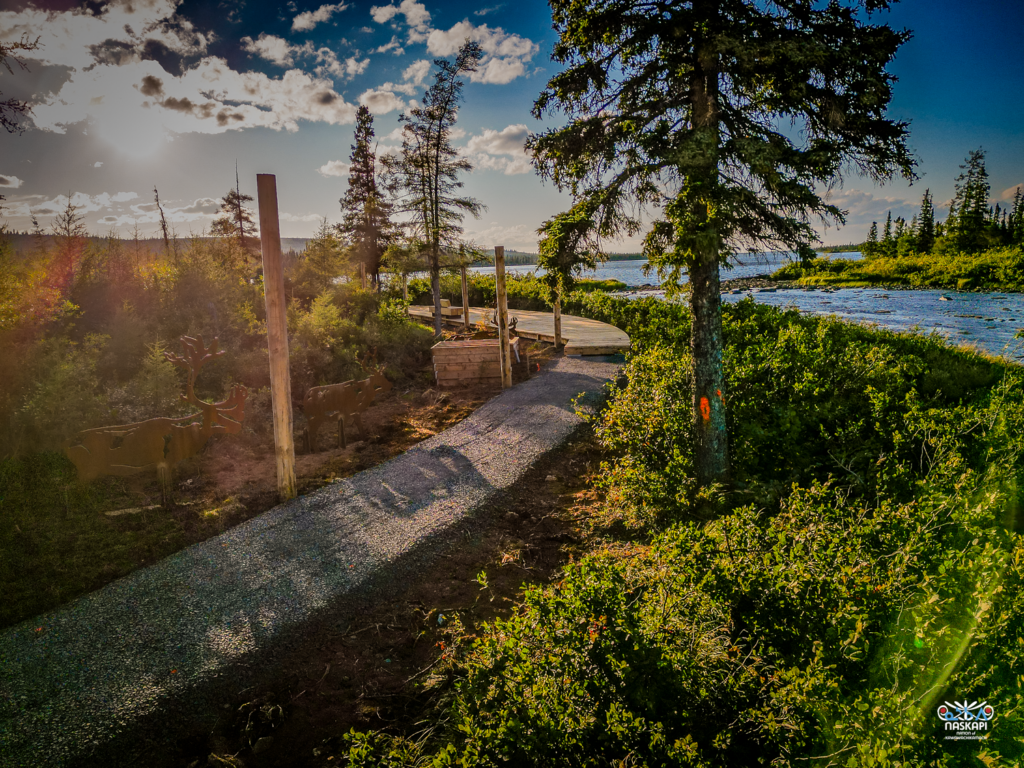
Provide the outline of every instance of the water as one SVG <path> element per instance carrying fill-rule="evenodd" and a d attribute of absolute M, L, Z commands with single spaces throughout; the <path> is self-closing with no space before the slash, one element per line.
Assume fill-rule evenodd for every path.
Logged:
<path fill-rule="evenodd" d="M 898 331 L 935 332 L 955 345 L 966 345 L 1015 360 L 1024 360 L 1024 343 L 1013 336 L 1024 329 L 1024 294 L 1006 293 L 978 293 L 932 290 L 886 290 L 875 288 L 807 289 L 752 290 L 723 296 L 724 301 L 735 302 L 749 296 L 758 302 L 779 307 L 794 307 L 801 312 L 834 316 L 847 320 L 874 325 Z M 616 279 L 632 287 L 659 284 L 657 274 L 643 275 L 645 261 L 605 262 L 584 277 L 600 279 Z M 790 260 L 788 254 L 772 254 L 766 257 L 741 256 L 739 265 L 721 271 L 722 279 L 744 278 L 768 275 Z M 522 274 L 538 270 L 534 265 L 507 266 L 507 271 Z M 620 294 L 630 297 L 663 296 L 661 291 L 647 291 Z M 860 259 L 861 253 L 834 254 L 833 258 Z M 493 272 L 493 267 L 481 267 L 473 271 Z"/>
<path fill-rule="evenodd" d="M 646 260 L 607 262 L 599 264 L 596 270 L 586 272 L 582 277 L 592 279 L 616 279 L 631 287 L 639 287 L 647 285 L 659 286 L 659 281 L 656 271 L 644 276 L 643 269 L 647 264 Z M 790 261 L 790 254 L 780 253 L 761 256 L 741 255 L 734 267 L 722 269 L 722 279 L 744 278 L 770 274 Z M 506 272 L 518 274 L 526 274 L 544 271 L 535 265 L 506 266 Z M 493 265 L 483 267 L 471 267 L 470 271 L 493 274 Z M 681 280 L 686 283 L 685 273 Z M 855 258 L 861 256 L 856 253 Z"/>

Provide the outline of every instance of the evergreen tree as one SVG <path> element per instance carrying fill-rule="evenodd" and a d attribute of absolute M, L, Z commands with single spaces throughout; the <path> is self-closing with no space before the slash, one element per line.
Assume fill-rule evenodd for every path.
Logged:
<path fill-rule="evenodd" d="M 211 227 L 211 233 L 217 236 L 234 238 L 235 242 L 241 251 L 250 252 L 256 249 L 255 237 L 258 231 L 252 210 L 247 206 L 255 199 L 250 195 L 241 193 L 236 165 L 236 187 L 228 192 L 222 199 L 220 205 L 221 216 L 213 221 Z"/>
<path fill-rule="evenodd" d="M 986 225 L 990 187 L 985 166 L 985 151 L 981 149 L 969 153 L 966 163 L 960 166 L 962 170 L 955 181 L 955 191 L 947 226 L 949 236 L 954 247 L 961 251 L 969 253 L 980 250 L 984 244 L 983 232 Z"/>
<path fill-rule="evenodd" d="M 440 337 L 442 330 L 440 280 L 442 258 L 469 261 L 467 246 L 463 243 L 461 222 L 466 213 L 477 217 L 484 208 L 478 200 L 457 194 L 464 184 L 458 179 L 462 173 L 472 170 L 472 164 L 451 145 L 451 134 L 456 121 L 463 88 L 463 75 L 475 72 L 483 53 L 478 43 L 467 41 L 458 52 L 454 62 L 443 59 L 434 60 L 438 71 L 420 106 L 399 117 L 403 125 L 403 145 L 401 155 L 383 157 L 388 185 L 400 198 L 400 210 L 411 215 L 410 229 L 428 263 L 435 313 L 435 334 Z"/>
<path fill-rule="evenodd" d="M 383 256 L 394 237 L 394 228 L 390 222 L 391 206 L 378 191 L 375 149 L 371 146 L 374 137 L 373 118 L 367 106 L 360 106 L 357 113 L 354 141 L 350 158 L 349 185 L 344 197 L 340 199 L 342 219 L 339 229 L 353 249 L 353 255 L 356 263 L 363 263 L 375 286 L 380 290 L 380 272 Z"/>
<path fill-rule="evenodd" d="M 878 229 L 877 222 L 873 221 L 870 227 L 866 243 L 864 244 L 862 256 L 869 258 L 877 256 L 880 252 L 880 247 L 878 235 Z"/>
<path fill-rule="evenodd" d="M 843 221 L 843 212 L 823 199 L 818 189 L 832 185 L 849 160 L 879 180 L 899 173 L 913 178 L 913 161 L 906 147 L 907 125 L 886 118 L 893 77 L 884 69 L 909 34 L 869 23 L 876 11 L 886 10 L 890 1 L 809 3 L 804 0 L 777 0 L 769 5 L 740 0 L 693 0 L 687 3 L 611 2 L 604 0 L 550 0 L 558 39 L 551 57 L 567 68 L 553 77 L 533 107 L 538 120 L 558 111 L 570 120 L 528 140 L 540 172 L 593 211 L 594 226 L 602 236 L 640 233 L 644 224 L 636 210 L 656 205 L 661 215 L 646 235 L 644 253 L 671 292 L 680 285 L 683 271 L 688 272 L 692 315 L 694 466 L 698 488 L 725 480 L 728 466 L 719 265 L 741 247 L 792 250 L 809 259 L 816 236 L 808 221 L 812 215 Z M 780 122 L 799 124 L 795 131 L 775 129 Z"/>
<path fill-rule="evenodd" d="M 917 229 L 917 247 L 919 253 L 930 253 L 934 247 L 936 236 L 933 202 L 930 194 L 930 190 L 926 189 L 922 199 Z"/>
<path fill-rule="evenodd" d="M 1024 190 L 1024 184 L 1017 187 L 1014 197 L 1009 219 L 1008 228 L 1010 241 L 1015 244 L 1020 244 L 1024 243 Z"/>
<path fill-rule="evenodd" d="M 884 256 L 891 257 L 895 254 L 895 242 L 893 236 L 891 211 L 889 211 L 885 222 L 881 244 L 881 251 Z"/>

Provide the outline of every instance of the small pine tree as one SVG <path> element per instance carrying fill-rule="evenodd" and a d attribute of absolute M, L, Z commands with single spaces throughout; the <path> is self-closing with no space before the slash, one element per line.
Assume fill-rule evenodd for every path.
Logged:
<path fill-rule="evenodd" d="M 879 246 L 878 229 L 877 222 L 873 221 L 869 230 L 867 240 L 863 248 L 863 256 L 870 258 L 878 255 L 880 250 Z"/>
<path fill-rule="evenodd" d="M 211 228 L 211 233 L 217 236 L 234 238 L 240 249 L 245 252 L 253 251 L 256 245 L 255 238 L 257 231 L 253 211 L 246 206 L 254 200 L 252 196 L 241 193 L 236 165 L 236 187 L 232 189 L 222 198 L 220 206 L 221 216 L 213 221 Z"/>
<path fill-rule="evenodd" d="M 969 253 L 978 251 L 984 244 L 983 233 L 987 223 L 988 201 L 990 189 L 985 163 L 985 153 L 983 149 L 970 152 L 965 164 L 960 166 L 962 170 L 955 181 L 955 192 L 947 226 L 952 244 L 958 250 Z"/>
<path fill-rule="evenodd" d="M 893 225 L 891 211 L 889 211 L 885 222 L 881 244 L 881 251 L 884 256 L 889 257 L 895 255 L 895 240 L 893 236 Z"/>
<path fill-rule="evenodd" d="M 1010 241 L 1015 244 L 1024 244 L 1024 190 L 1024 185 L 1019 185 L 1016 190 L 1009 218 L 1008 227 Z"/>
<path fill-rule="evenodd" d="M 926 189 L 922 199 L 916 232 L 917 236 L 917 248 L 919 253 L 930 253 L 934 247 L 936 236 L 933 201 L 930 194 L 930 190 Z"/>

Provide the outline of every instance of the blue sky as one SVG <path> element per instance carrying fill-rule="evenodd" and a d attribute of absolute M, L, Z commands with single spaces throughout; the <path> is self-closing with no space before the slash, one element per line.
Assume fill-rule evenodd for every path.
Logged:
<path fill-rule="evenodd" d="M 0 73 L 0 91 L 35 101 L 34 117 L 22 135 L 0 135 L 0 192 L 8 197 L 7 221 L 16 229 L 28 229 L 33 213 L 45 227 L 70 195 L 83 210 L 92 233 L 138 229 L 146 237 L 156 232 L 155 185 L 175 230 L 182 235 L 202 232 L 216 214 L 217 200 L 233 185 L 236 160 L 243 192 L 254 194 L 256 173 L 277 174 L 283 236 L 309 237 L 323 218 L 338 220 L 356 108 L 365 103 L 374 113 L 380 152 L 397 147 L 398 114 L 419 99 L 431 79 L 432 58 L 451 55 L 468 36 L 480 41 L 487 56 L 467 86 L 456 141 L 477 166 L 465 179 L 467 191 L 488 206 L 480 220 L 466 220 L 467 235 L 483 245 L 535 250 L 537 226 L 569 204 L 567 198 L 536 178 L 521 147 L 527 134 L 543 127 L 529 115 L 532 103 L 556 69 L 548 58 L 554 38 L 547 4 L 536 0 L 476 3 L 409 0 L 335 3 L 173 0 L 90 0 L 85 5 L 62 0 L 0 0 L 0 40 L 40 35 L 41 50 L 25 57 L 31 72 Z M 821 231 L 825 243 L 861 240 L 871 220 L 884 218 L 887 208 L 910 218 L 927 186 L 940 203 L 951 198 L 958 167 L 970 149 L 986 148 L 994 202 L 1024 181 L 1024 80 L 1020 43 L 1024 22 L 1024 3 L 905 0 L 886 16 L 893 25 L 915 31 L 891 68 L 898 78 L 891 115 L 911 121 L 911 145 L 919 160 L 922 179 L 911 187 L 903 180 L 880 188 L 853 176 L 835 194 L 836 203 L 850 212 L 848 228 Z"/>

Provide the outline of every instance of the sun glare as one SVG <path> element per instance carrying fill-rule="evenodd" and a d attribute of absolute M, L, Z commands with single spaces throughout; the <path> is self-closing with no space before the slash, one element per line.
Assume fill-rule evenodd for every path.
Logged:
<path fill-rule="evenodd" d="M 103 112 L 94 116 L 93 125 L 97 137 L 111 145 L 116 149 L 134 158 L 142 158 L 152 156 L 161 150 L 169 141 L 168 132 L 154 111 L 134 109 L 131 119 L 125 119 L 116 113 Z"/>

